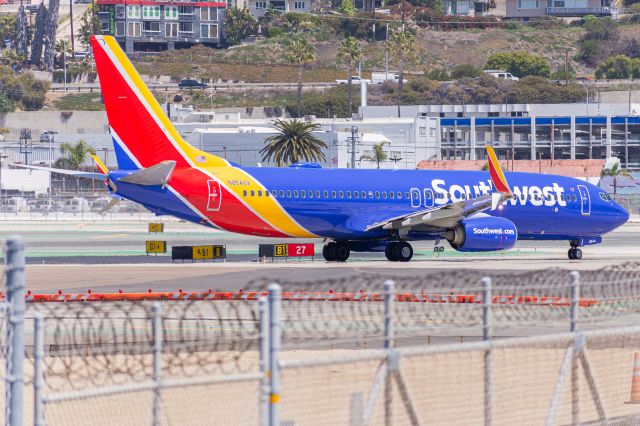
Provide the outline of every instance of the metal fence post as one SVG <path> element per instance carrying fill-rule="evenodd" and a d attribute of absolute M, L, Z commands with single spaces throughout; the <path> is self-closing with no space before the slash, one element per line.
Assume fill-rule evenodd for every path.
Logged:
<path fill-rule="evenodd" d="M 161 423 L 161 392 L 162 386 L 161 379 L 162 357 L 163 334 L 162 321 L 162 310 L 159 302 L 155 301 L 152 306 L 152 322 L 153 344 L 153 380 L 155 384 L 153 398 L 153 405 L 152 422 L 153 426 L 159 426 Z"/>
<path fill-rule="evenodd" d="M 571 370 L 572 420 L 572 424 L 576 425 L 580 424 L 579 382 L 578 369 L 579 368 L 578 357 L 580 350 L 575 346 L 576 339 L 572 339 L 572 344 L 574 346 Z M 580 275 L 578 271 L 573 271 L 570 273 L 571 277 L 571 295 L 570 330 L 573 334 L 577 332 L 578 314 L 580 291 Z"/>
<path fill-rule="evenodd" d="M 38 311 L 34 316 L 34 379 L 33 383 L 34 395 L 34 426 L 44 426 L 44 414 L 43 397 L 42 393 L 44 385 L 44 371 L 43 367 L 44 363 L 45 339 L 44 326 L 44 316 Z"/>
<path fill-rule="evenodd" d="M 7 412 L 5 420 L 10 426 L 19 426 L 23 424 L 23 401 L 24 379 L 24 313 L 25 309 L 24 288 L 24 278 L 25 256 L 23 239 L 19 237 L 11 237 L 7 239 L 6 258 L 7 295 L 9 304 L 8 339 L 9 353 L 6 359 L 6 379 L 7 383 L 6 390 L 7 394 L 6 407 Z"/>
<path fill-rule="evenodd" d="M 259 343 L 260 365 L 260 371 L 262 375 L 259 394 L 260 394 L 259 423 L 261 426 L 265 426 L 269 424 L 269 337 L 269 308 L 268 299 L 262 295 L 259 300 Z"/>
<path fill-rule="evenodd" d="M 482 300 L 483 322 L 483 342 L 491 341 L 492 337 L 492 281 L 490 277 L 484 277 L 482 280 Z M 484 354 L 484 424 L 488 426 L 492 424 L 492 367 L 491 360 L 492 348 L 488 347 Z"/>
<path fill-rule="evenodd" d="M 389 363 L 391 359 L 391 352 L 394 346 L 394 310 L 395 288 L 395 283 L 390 280 L 384 281 L 384 347 L 387 351 L 387 363 Z M 391 376 L 389 373 L 389 364 L 387 364 L 387 373 L 385 379 L 385 399 L 384 404 L 385 426 L 390 426 L 393 424 L 392 403 L 392 387 Z"/>
<path fill-rule="evenodd" d="M 269 386 L 269 426 L 279 426 L 280 379 L 279 358 L 279 353 L 281 345 L 280 311 L 281 307 L 281 289 L 280 285 L 274 283 L 269 285 L 268 289 L 269 301 L 269 371 L 270 375 Z"/>

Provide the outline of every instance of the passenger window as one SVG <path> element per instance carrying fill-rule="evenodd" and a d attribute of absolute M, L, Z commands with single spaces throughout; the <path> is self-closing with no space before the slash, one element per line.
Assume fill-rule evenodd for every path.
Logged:
<path fill-rule="evenodd" d="M 382 197 L 383 199 L 387 199 L 387 192 L 382 192 Z"/>
<path fill-rule="evenodd" d="M 361 198 L 364 198 L 362 199 L 366 198 L 366 193 L 365 191 L 361 191 Z"/>
<path fill-rule="evenodd" d="M 323 196 L 325 199 L 329 197 L 329 193 L 328 191 L 324 191 L 323 194 Z"/>
<path fill-rule="evenodd" d="M 354 191 L 354 198 L 358 199 L 359 197 L 359 193 L 358 191 Z"/>
<path fill-rule="evenodd" d="M 301 192 L 301 198 L 306 198 L 306 193 L 303 189 Z"/>
<path fill-rule="evenodd" d="M 350 199 L 351 197 L 351 191 L 347 191 L 346 193 L 346 197 Z"/>
<path fill-rule="evenodd" d="M 573 194 L 573 201 L 576 202 L 577 200 L 577 195 L 575 194 Z"/>
<path fill-rule="evenodd" d="M 409 193 L 410 192 L 405 192 L 405 198 L 408 199 L 410 198 Z"/>
<path fill-rule="evenodd" d="M 335 200 L 336 196 L 336 191 L 332 191 L 331 195 L 332 193 L 332 198 L 334 198 Z"/>
<path fill-rule="evenodd" d="M 369 191 L 368 194 L 368 198 L 373 198 L 373 191 Z"/>
<path fill-rule="evenodd" d="M 297 190 L 294 190 L 293 192 L 294 198 L 298 198 L 299 196 L 299 194 Z"/>
<path fill-rule="evenodd" d="M 313 191 L 309 190 L 307 196 L 308 194 L 308 198 L 313 198 Z"/>
<path fill-rule="evenodd" d="M 395 192 L 391 191 L 389 193 L 389 197 L 390 199 L 394 199 L 395 197 Z"/>
<path fill-rule="evenodd" d="M 252 197 L 255 196 L 255 193 L 252 189 L 250 193 Z"/>
<path fill-rule="evenodd" d="M 399 190 L 397 193 L 397 199 L 402 199 L 402 194 Z M 407 194 L 408 196 L 408 193 Z"/>
<path fill-rule="evenodd" d="M 290 190 L 287 190 L 286 193 L 287 197 L 290 198 L 292 197 L 292 194 Z"/>
<path fill-rule="evenodd" d="M 262 196 L 262 192 L 260 189 L 258 192 L 257 190 L 258 197 L 261 197 Z"/>
<path fill-rule="evenodd" d="M 339 198 L 342 198 L 340 199 L 344 198 L 344 194 L 343 191 L 339 191 Z"/>
<path fill-rule="evenodd" d="M 284 190 L 280 190 L 279 193 L 279 195 L 282 199 L 285 195 L 285 194 Z"/>
<path fill-rule="evenodd" d="M 378 200 L 380 197 L 380 192 L 378 191 L 375 192 L 375 196 Z"/>
<path fill-rule="evenodd" d="M 316 198 L 320 198 L 320 191 L 315 191 L 315 196 Z"/>
<path fill-rule="evenodd" d="M 270 192 L 269 190 L 265 190 L 265 196 L 268 197 L 269 197 L 270 193 Z"/>
<path fill-rule="evenodd" d="M 246 195 L 248 195 L 246 190 L 243 190 L 243 196 L 246 197 L 248 196 Z"/>
<path fill-rule="evenodd" d="M 426 192 L 426 196 L 425 197 L 430 200 L 432 197 L 432 193 L 429 191 L 424 191 Z"/>

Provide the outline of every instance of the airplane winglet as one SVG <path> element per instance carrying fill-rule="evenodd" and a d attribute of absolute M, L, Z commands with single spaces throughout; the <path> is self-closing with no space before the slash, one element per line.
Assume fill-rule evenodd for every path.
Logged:
<path fill-rule="evenodd" d="M 493 185 L 496 190 L 503 194 L 508 196 L 512 196 L 512 192 L 507 181 L 505 176 L 501 168 L 493 147 L 487 145 L 486 148 L 488 155 L 488 161 L 490 174 Z"/>
<path fill-rule="evenodd" d="M 100 159 L 100 158 L 95 155 L 91 155 L 92 158 L 96 164 L 99 170 L 103 175 L 107 175 L 109 172 L 109 170 L 108 169 Z"/>

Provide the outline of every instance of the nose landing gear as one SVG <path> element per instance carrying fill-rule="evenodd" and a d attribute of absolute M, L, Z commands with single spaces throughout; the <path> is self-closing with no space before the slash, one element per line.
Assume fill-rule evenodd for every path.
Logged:
<path fill-rule="evenodd" d="M 386 258 L 390 261 L 397 261 L 406 262 L 410 261 L 413 255 L 413 249 L 411 245 L 405 241 L 401 241 L 399 242 L 392 242 L 387 245 L 385 251 Z"/>
<path fill-rule="evenodd" d="M 571 260 L 578 260 L 582 259 L 582 250 L 576 247 L 577 246 L 573 246 L 569 249 L 568 254 L 568 258 Z"/>

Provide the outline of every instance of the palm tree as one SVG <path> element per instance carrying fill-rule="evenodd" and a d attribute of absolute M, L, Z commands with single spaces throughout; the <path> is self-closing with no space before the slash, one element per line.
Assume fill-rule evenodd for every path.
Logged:
<path fill-rule="evenodd" d="M 315 60 L 316 56 L 314 46 L 305 38 L 299 37 L 295 37 L 288 42 L 286 47 L 287 51 L 287 59 L 289 63 L 298 66 L 298 76 L 297 99 L 297 116 L 301 117 L 302 76 L 302 72 L 305 65 L 310 62 Z"/>
<path fill-rule="evenodd" d="M 380 169 L 380 163 L 386 161 L 388 158 L 388 156 L 384 150 L 384 145 L 388 143 L 387 140 L 374 145 L 373 156 L 366 155 L 362 155 L 359 160 L 366 160 L 378 163 L 377 164 L 377 168 Z"/>
<path fill-rule="evenodd" d="M 388 47 L 392 57 L 398 64 L 399 77 L 398 84 L 397 109 L 398 117 L 401 117 L 400 108 L 403 86 L 403 80 L 404 66 L 406 62 L 411 62 L 415 57 L 417 53 L 416 42 L 416 38 L 414 34 L 403 29 L 392 33 L 388 41 Z"/>
<path fill-rule="evenodd" d="M 610 168 L 603 168 L 601 173 L 601 177 L 607 176 L 611 176 L 613 179 L 613 192 L 614 198 L 617 194 L 617 176 L 626 174 L 626 171 L 620 167 L 620 163 L 616 163 Z"/>
<path fill-rule="evenodd" d="M 80 166 L 85 160 L 89 154 L 95 155 L 95 149 L 87 144 L 85 140 L 81 139 L 76 144 L 68 143 L 62 143 L 60 146 L 60 150 L 62 154 L 62 157 L 55 161 L 55 166 L 59 168 L 78 170 Z M 76 187 L 79 191 L 79 179 L 76 177 Z"/>
<path fill-rule="evenodd" d="M 302 159 L 306 161 L 325 161 L 325 156 L 321 149 L 328 146 L 321 140 L 315 137 L 312 132 L 320 128 L 318 124 L 296 120 L 289 121 L 278 119 L 273 124 L 278 133 L 265 139 L 266 146 L 260 150 L 264 162 L 269 161 L 273 158 L 278 167 L 289 162 L 291 164 L 296 163 Z"/>
<path fill-rule="evenodd" d="M 352 99 L 352 85 L 353 65 L 361 60 L 363 55 L 362 49 L 356 38 L 349 36 L 341 44 L 338 51 L 338 58 L 346 61 L 349 69 L 347 78 L 348 82 L 348 94 L 349 112 L 353 112 Z"/>

